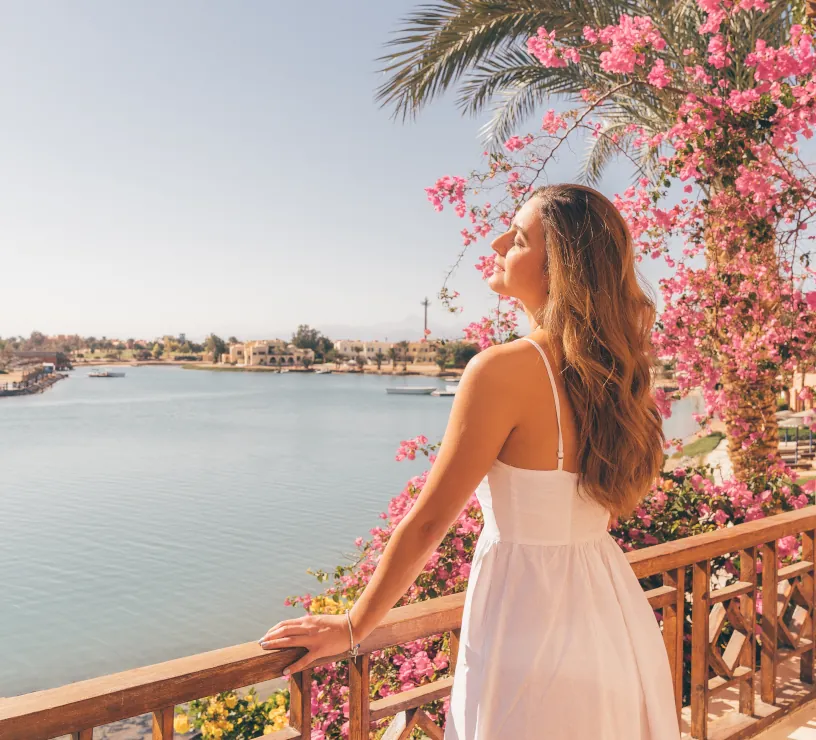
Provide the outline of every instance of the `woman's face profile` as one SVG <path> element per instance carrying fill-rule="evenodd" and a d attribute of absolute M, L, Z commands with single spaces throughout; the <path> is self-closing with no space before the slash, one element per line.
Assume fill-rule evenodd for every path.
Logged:
<path fill-rule="evenodd" d="M 549 282 L 546 272 L 547 257 L 544 230 L 539 213 L 539 198 L 532 198 L 516 214 L 508 231 L 495 239 L 491 245 L 496 254 L 494 274 L 487 281 L 490 289 L 501 295 L 513 297 L 521 301 L 528 310 L 535 311 L 546 303 Z"/>

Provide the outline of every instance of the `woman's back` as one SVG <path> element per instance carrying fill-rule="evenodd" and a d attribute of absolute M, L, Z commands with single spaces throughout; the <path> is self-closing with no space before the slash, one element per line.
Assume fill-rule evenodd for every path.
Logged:
<path fill-rule="evenodd" d="M 517 383 L 539 374 L 539 383 L 549 388 L 549 405 L 536 398 L 538 391 L 528 386 L 531 412 L 514 429 L 477 492 L 485 521 L 473 559 L 464 613 L 459 654 L 446 727 L 445 740 L 492 740 L 506 737 L 611 740 L 676 740 L 678 732 L 667 659 L 656 620 L 624 555 L 607 533 L 609 511 L 581 490 L 579 474 L 564 464 L 569 448 L 563 434 L 564 409 L 548 357 L 535 340 L 528 337 L 502 349 L 534 368 L 518 367 Z M 539 356 L 530 358 L 531 344 Z"/>

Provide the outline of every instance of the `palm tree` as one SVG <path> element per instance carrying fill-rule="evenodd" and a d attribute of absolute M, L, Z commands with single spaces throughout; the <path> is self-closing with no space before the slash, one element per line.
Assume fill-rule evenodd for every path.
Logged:
<path fill-rule="evenodd" d="M 364 365 L 366 364 L 366 360 L 363 355 L 362 351 L 358 349 L 355 356 L 355 361 L 357 365 L 360 372 L 363 372 Z"/>
<path fill-rule="evenodd" d="M 398 118 L 411 119 L 430 103 L 458 85 L 458 104 L 463 114 L 478 115 L 490 108 L 493 114 L 483 134 L 493 146 L 517 132 L 520 125 L 555 96 L 580 102 L 582 89 L 612 88 L 621 79 L 601 69 L 598 55 L 582 54 L 580 63 L 554 68 L 543 67 L 526 50 L 526 42 L 541 27 L 558 31 L 558 39 L 571 47 L 584 45 L 583 28 L 616 25 L 623 13 L 649 16 L 667 43 L 664 59 L 678 85 L 660 90 L 634 82 L 609 96 L 605 106 L 595 112 L 604 119 L 606 136 L 592 137 L 580 173 L 587 182 L 596 182 L 619 147 L 609 138 L 617 132 L 620 146 L 630 146 L 635 135 L 624 130 L 632 122 L 655 134 L 675 121 L 677 110 L 684 97 L 677 88 L 700 88 L 685 72 L 684 49 L 693 49 L 705 58 L 709 38 L 697 32 L 704 16 L 692 0 L 489 0 L 438 0 L 433 4 L 424 4 L 404 18 L 395 38 L 388 43 L 389 53 L 381 58 L 388 78 L 377 91 L 377 99 Z M 734 32 L 729 37 L 734 59 L 743 60 L 759 37 L 776 47 L 786 40 L 790 26 L 804 10 L 782 1 L 764 13 L 740 13 L 733 16 Z M 754 70 L 739 62 L 730 68 L 731 82 L 740 89 L 754 87 Z M 640 161 L 647 147 L 629 153 Z M 804 5 L 803 0 L 796 0 L 793 5 Z"/>
<path fill-rule="evenodd" d="M 491 118 L 482 131 L 489 146 L 494 147 L 518 131 L 521 124 L 555 97 L 582 105 L 581 90 L 611 91 L 594 114 L 602 123 L 602 136 L 590 137 L 578 175 L 585 182 L 596 185 L 605 168 L 619 152 L 633 160 L 636 177 L 656 172 L 656 151 L 634 143 L 635 134 L 626 130 L 633 123 L 652 133 L 664 131 L 674 123 L 687 89 L 707 95 L 711 91 L 686 73 L 684 50 L 693 49 L 697 58 L 706 58 L 709 37 L 697 31 L 705 17 L 694 0 L 433 0 L 408 14 L 388 45 L 388 53 L 381 59 L 387 79 L 378 90 L 378 100 L 398 118 L 411 119 L 431 102 L 456 88 L 461 112 L 473 116 L 491 109 Z M 559 41 L 573 47 L 584 45 L 583 28 L 616 25 L 623 14 L 649 16 L 667 43 L 661 55 L 676 85 L 659 90 L 630 78 L 624 83 L 601 68 L 598 53 L 581 53 L 580 62 L 551 68 L 539 64 L 526 50 L 526 42 L 541 27 L 557 31 Z M 775 372 L 749 382 L 737 376 L 723 376 L 723 383 L 743 400 L 733 418 L 726 418 L 731 460 L 738 478 L 767 466 L 767 455 L 777 450 L 776 395 L 772 390 Z M 755 87 L 754 69 L 743 63 L 760 37 L 775 48 L 786 42 L 791 24 L 816 14 L 816 6 L 804 0 L 773 3 L 766 13 L 737 13 L 729 19 L 733 65 L 722 71 L 737 90 Z M 712 191 L 722 188 L 734 172 L 725 168 L 719 180 L 709 184 Z M 743 450 L 745 436 L 760 429 L 763 439 Z M 758 238 L 752 248 L 760 252 L 769 246 Z M 751 427 L 747 431 L 739 424 L 743 419 Z M 769 268 L 774 269 L 772 256 L 768 257 Z"/>
<path fill-rule="evenodd" d="M 405 340 L 398 342 L 397 345 L 400 351 L 400 356 L 402 361 L 404 373 L 407 369 L 407 363 L 409 358 L 408 354 L 409 348 L 409 342 Z"/>
<path fill-rule="evenodd" d="M 381 370 L 382 364 L 386 356 L 379 349 L 374 357 L 377 367 L 378 372 L 382 371 Z"/>
<path fill-rule="evenodd" d="M 388 351 L 388 356 L 392 364 L 392 370 L 396 368 L 396 364 L 398 359 L 398 353 L 396 348 L 393 345 Z"/>

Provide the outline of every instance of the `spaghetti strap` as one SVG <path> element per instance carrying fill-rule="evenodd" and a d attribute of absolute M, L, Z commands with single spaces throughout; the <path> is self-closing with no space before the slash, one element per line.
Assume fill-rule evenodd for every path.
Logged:
<path fill-rule="evenodd" d="M 522 337 L 523 340 L 528 342 L 536 348 L 544 361 L 550 381 L 554 397 L 558 430 L 558 471 L 563 470 L 563 460 L 564 456 L 563 447 L 563 440 L 561 426 L 560 402 L 557 388 L 554 380 L 554 376 L 548 358 L 542 347 L 535 341 L 528 337 Z"/>

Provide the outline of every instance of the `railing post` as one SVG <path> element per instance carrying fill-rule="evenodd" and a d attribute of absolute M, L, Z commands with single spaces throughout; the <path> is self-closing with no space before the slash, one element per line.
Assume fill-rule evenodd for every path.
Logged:
<path fill-rule="evenodd" d="M 370 728 L 370 656 L 366 654 L 349 659 L 349 740 L 368 740 Z"/>
<path fill-rule="evenodd" d="M 457 662 L 460 643 L 461 629 L 456 629 L 450 631 L 450 638 L 449 642 L 450 646 L 450 654 L 449 658 L 450 662 L 450 674 L 454 675 Z"/>
<path fill-rule="evenodd" d="M 807 605 L 809 614 L 807 620 L 808 630 L 801 636 L 811 642 L 811 648 L 800 655 L 800 679 L 805 683 L 814 684 L 814 643 L 816 643 L 816 610 L 814 602 L 816 595 L 816 589 L 814 589 L 814 566 L 811 569 L 801 577 L 801 590 Z M 809 530 L 802 533 L 802 545 L 801 560 L 814 563 L 814 543 L 816 539 L 816 531 Z"/>
<path fill-rule="evenodd" d="M 708 684 L 709 676 L 709 648 L 708 635 L 709 617 L 710 561 L 706 559 L 692 564 L 692 632 L 691 655 L 691 736 L 699 740 L 707 740 Z"/>
<path fill-rule="evenodd" d="M 739 552 L 740 570 L 740 580 L 754 585 L 750 593 L 740 596 L 740 612 L 744 622 L 747 633 L 747 637 L 740 656 L 739 665 L 750 668 L 750 676 L 740 682 L 740 692 L 739 709 L 742 714 L 752 717 L 755 707 L 756 646 L 756 586 L 757 582 L 756 571 L 756 564 L 757 552 L 755 547 L 751 547 Z"/>
<path fill-rule="evenodd" d="M 93 740 L 93 729 L 89 729 L 85 730 L 82 730 L 78 732 L 71 732 L 71 740 Z"/>
<path fill-rule="evenodd" d="M 154 711 L 152 718 L 152 740 L 173 740 L 174 732 L 174 707 L 170 706 Z"/>
<path fill-rule="evenodd" d="M 312 669 L 306 669 L 291 676 L 289 680 L 290 703 L 289 708 L 289 723 L 292 728 L 300 732 L 303 738 L 309 738 L 311 734 L 311 689 Z"/>
<path fill-rule="evenodd" d="M 776 699 L 775 685 L 777 672 L 778 624 L 777 602 L 778 592 L 778 577 L 777 544 L 775 540 L 761 545 L 762 569 L 762 606 L 761 633 L 762 637 L 761 656 L 761 669 L 760 694 L 762 701 L 768 704 L 774 704 Z"/>
<path fill-rule="evenodd" d="M 679 719 L 682 706 L 683 668 L 683 641 L 685 598 L 685 568 L 681 567 L 663 574 L 663 585 L 675 588 L 676 592 L 676 599 L 674 603 L 663 607 L 663 637 L 669 661 L 674 690 L 676 709 Z"/>

